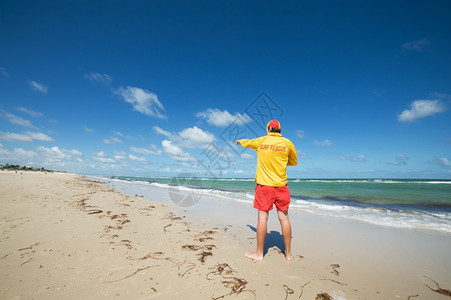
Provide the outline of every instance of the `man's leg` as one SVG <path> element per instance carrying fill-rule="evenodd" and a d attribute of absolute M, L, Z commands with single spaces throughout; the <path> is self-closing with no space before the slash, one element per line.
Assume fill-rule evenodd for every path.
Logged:
<path fill-rule="evenodd" d="M 259 210 L 258 212 L 257 233 L 257 251 L 253 253 L 246 253 L 245 256 L 252 259 L 261 261 L 262 260 L 263 260 L 264 245 L 265 239 L 267 232 L 267 222 L 269 214 L 269 212 L 267 211 L 263 211 Z"/>
<path fill-rule="evenodd" d="M 285 255 L 287 260 L 291 260 L 293 259 L 293 255 L 291 251 L 291 235 L 292 233 L 291 226 L 288 214 L 288 210 L 282 211 L 277 209 L 279 221 L 281 225 L 281 228 L 285 246 Z"/>

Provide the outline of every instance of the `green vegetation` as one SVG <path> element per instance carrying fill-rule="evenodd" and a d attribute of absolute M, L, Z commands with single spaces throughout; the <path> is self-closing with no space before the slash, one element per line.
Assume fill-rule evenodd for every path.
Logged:
<path fill-rule="evenodd" d="M 48 170 L 42 167 L 40 168 L 31 167 L 27 166 L 14 165 L 10 165 L 8 164 L 4 165 L 0 164 L 0 170 L 4 170 L 19 171 L 32 171 L 51 172 L 55 172 L 52 170 Z"/>

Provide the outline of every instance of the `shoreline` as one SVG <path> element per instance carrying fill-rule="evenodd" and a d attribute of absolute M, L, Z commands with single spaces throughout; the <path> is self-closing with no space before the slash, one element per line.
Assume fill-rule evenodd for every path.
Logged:
<path fill-rule="evenodd" d="M 136 189 L 136 196 L 127 196 L 101 182 L 84 180 L 81 175 L 63 173 L 49 174 L 29 173 L 17 174 L 0 172 L 0 191 L 2 201 L 0 247 L 0 298 L 73 299 L 84 297 L 90 299 L 115 297 L 119 299 L 135 298 L 140 299 L 210 299 L 214 298 L 263 299 L 314 299 L 318 294 L 327 293 L 335 299 L 404 299 L 417 295 L 421 298 L 442 299 L 447 298 L 429 288 L 438 289 L 434 281 L 443 289 L 451 289 L 451 257 L 446 250 L 451 248 L 451 236 L 389 228 L 382 228 L 361 222 L 314 215 L 307 213 L 289 211 L 293 229 L 293 249 L 295 257 L 292 262 L 287 262 L 280 250 L 280 229 L 274 214 L 270 214 L 267 239 L 267 252 L 263 262 L 255 262 L 244 257 L 244 253 L 255 248 L 255 232 L 256 212 L 246 204 L 240 204 L 240 214 L 228 204 L 222 204 L 220 212 L 203 207 L 177 208 L 155 200 L 165 195 L 157 193 L 140 197 L 140 191 Z M 219 205 L 214 201 L 202 205 L 212 207 Z"/>
<path fill-rule="evenodd" d="M 327 192 L 330 186 L 322 186 L 323 182 L 318 185 L 297 186 L 292 183 L 290 190 L 292 196 L 290 210 L 299 210 L 313 213 L 317 215 L 331 216 L 363 221 L 367 223 L 398 228 L 418 229 L 427 231 L 442 232 L 451 235 L 451 211 L 449 206 L 440 207 L 436 205 L 421 205 L 425 201 L 412 200 L 402 203 L 402 197 L 395 203 L 391 204 L 381 199 L 366 203 L 355 200 L 349 199 L 342 195 L 332 196 L 337 191 Z M 129 195 L 133 195 L 135 189 L 142 191 L 145 195 L 154 199 L 148 190 L 159 192 L 163 190 L 167 193 L 194 195 L 200 198 L 204 196 L 218 198 L 225 201 L 244 202 L 252 206 L 255 186 L 255 182 L 248 180 L 242 181 L 238 179 L 214 179 L 212 184 L 209 179 L 195 179 L 195 182 L 188 182 L 188 187 L 182 182 L 178 192 L 176 186 L 166 178 L 162 181 L 132 180 L 134 178 L 98 177 L 111 185 L 122 187 L 123 191 Z M 447 184 L 440 187 L 440 191 L 433 194 L 424 193 L 437 185 L 429 183 L 421 183 L 427 185 L 427 189 L 415 198 L 427 199 L 427 194 L 431 197 L 446 197 L 444 193 L 451 193 L 451 185 Z M 311 198 L 307 196 L 296 196 L 304 187 L 306 191 L 326 189 L 325 194 L 329 195 L 322 198 Z M 379 188 L 378 194 L 380 198 L 384 193 L 387 188 L 393 197 L 394 192 L 390 185 L 382 184 L 382 187 L 366 186 L 370 190 Z M 355 197 L 365 198 L 364 187 L 358 186 Z M 169 199 L 164 195 L 164 202 L 172 203 L 174 199 Z M 332 180 L 335 185 L 341 184 L 342 180 Z M 404 190 L 411 188 L 409 180 L 409 186 L 399 186 Z M 411 193 L 413 195 L 420 187 L 416 186 Z M 352 187 L 348 187 L 341 190 L 346 194 L 345 190 Z M 224 180 L 229 183 L 223 185 Z M 200 203 L 195 203 L 197 207 Z M 195 199 L 198 201 L 203 199 Z"/>

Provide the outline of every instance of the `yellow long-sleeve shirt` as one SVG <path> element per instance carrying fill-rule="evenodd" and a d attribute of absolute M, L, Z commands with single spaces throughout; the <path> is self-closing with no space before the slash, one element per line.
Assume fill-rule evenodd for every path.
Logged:
<path fill-rule="evenodd" d="M 294 145 L 289 139 L 285 138 L 279 133 L 270 132 L 265 136 L 253 139 L 244 139 L 237 141 L 244 147 L 256 150 L 258 159 L 255 181 L 257 184 L 271 186 L 283 186 L 287 184 L 287 179 L 286 166 L 292 166 L 297 165 L 297 154 Z"/>

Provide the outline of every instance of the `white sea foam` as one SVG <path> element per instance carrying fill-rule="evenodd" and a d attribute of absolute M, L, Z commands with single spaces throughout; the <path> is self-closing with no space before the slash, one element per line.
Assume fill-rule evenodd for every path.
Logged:
<path fill-rule="evenodd" d="M 297 200 L 290 207 L 293 209 L 298 209 L 312 213 L 321 215 L 346 218 L 370 223 L 376 225 L 400 228 L 428 230 L 437 231 L 451 234 L 451 213 L 433 213 L 421 211 L 409 210 L 397 210 L 375 207 L 360 207 L 336 205 L 318 202 L 314 202 L 303 200 Z"/>

